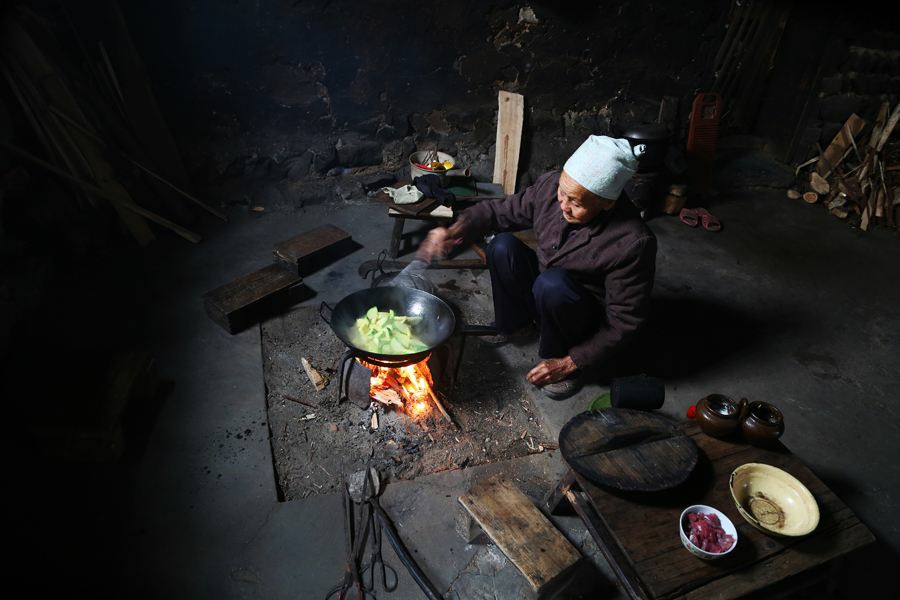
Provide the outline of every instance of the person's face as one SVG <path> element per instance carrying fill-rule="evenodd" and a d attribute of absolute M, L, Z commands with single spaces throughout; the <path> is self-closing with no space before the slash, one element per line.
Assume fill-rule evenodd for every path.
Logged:
<path fill-rule="evenodd" d="M 563 170 L 559 180 L 557 195 L 558 201 L 565 220 L 571 224 L 585 224 L 590 222 L 602 212 L 609 210 L 614 206 L 616 201 L 599 197 L 580 185 Z"/>

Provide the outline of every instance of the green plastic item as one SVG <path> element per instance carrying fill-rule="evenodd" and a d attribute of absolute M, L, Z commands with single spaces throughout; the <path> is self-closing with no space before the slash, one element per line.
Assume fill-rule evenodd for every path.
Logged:
<path fill-rule="evenodd" d="M 588 410 L 597 410 L 611 407 L 611 400 L 610 393 L 607 392 L 598 396 L 593 399 L 588 407 Z"/>

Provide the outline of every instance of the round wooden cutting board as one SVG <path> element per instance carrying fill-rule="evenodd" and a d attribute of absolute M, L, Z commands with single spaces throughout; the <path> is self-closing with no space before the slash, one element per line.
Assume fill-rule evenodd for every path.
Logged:
<path fill-rule="evenodd" d="M 698 462 L 698 450 L 694 442 L 680 431 L 676 424 L 657 414 L 631 409 L 610 408 L 594 411 L 588 411 L 575 416 L 563 427 L 559 437 L 560 450 L 566 463 L 579 474 L 598 484 L 625 491 L 658 491 L 675 487 L 686 480 Z"/>

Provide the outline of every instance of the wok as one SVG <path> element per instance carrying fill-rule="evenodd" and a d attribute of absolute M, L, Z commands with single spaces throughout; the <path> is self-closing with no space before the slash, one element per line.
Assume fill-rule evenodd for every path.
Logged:
<path fill-rule="evenodd" d="M 455 314 L 448 304 L 433 294 L 417 289 L 395 286 L 364 289 L 353 293 L 340 300 L 333 308 L 323 302 L 322 316 L 342 342 L 347 346 L 359 357 L 372 362 L 388 366 L 402 366 L 416 363 L 426 358 L 434 348 L 444 343 L 454 331 L 456 324 Z M 393 310 L 397 315 L 415 317 L 421 317 L 421 321 L 411 327 L 413 334 L 427 346 L 426 350 L 408 354 L 385 354 L 371 352 L 358 347 L 352 341 L 352 333 L 356 320 L 364 315 L 374 305 L 381 311 Z M 330 318 L 325 316 L 324 308 L 332 309 Z"/>

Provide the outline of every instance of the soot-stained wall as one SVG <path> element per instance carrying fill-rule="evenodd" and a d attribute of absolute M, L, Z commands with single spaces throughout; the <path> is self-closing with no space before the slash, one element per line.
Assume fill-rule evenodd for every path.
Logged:
<path fill-rule="evenodd" d="M 683 2 L 485 2 L 468 0 L 444 3 L 332 0 L 198 0 L 122 4 L 136 44 L 145 61 L 155 91 L 195 178 L 210 178 L 264 159 L 296 180 L 323 173 L 336 166 L 399 165 L 414 148 L 437 146 L 454 154 L 478 176 L 490 178 L 492 170 L 498 89 L 525 95 L 526 115 L 520 182 L 558 164 L 590 133 L 617 133 L 628 124 L 656 120 L 662 96 L 677 96 L 685 107 L 708 76 L 708 61 L 720 41 L 727 4 L 711 0 L 687 0 Z"/>

